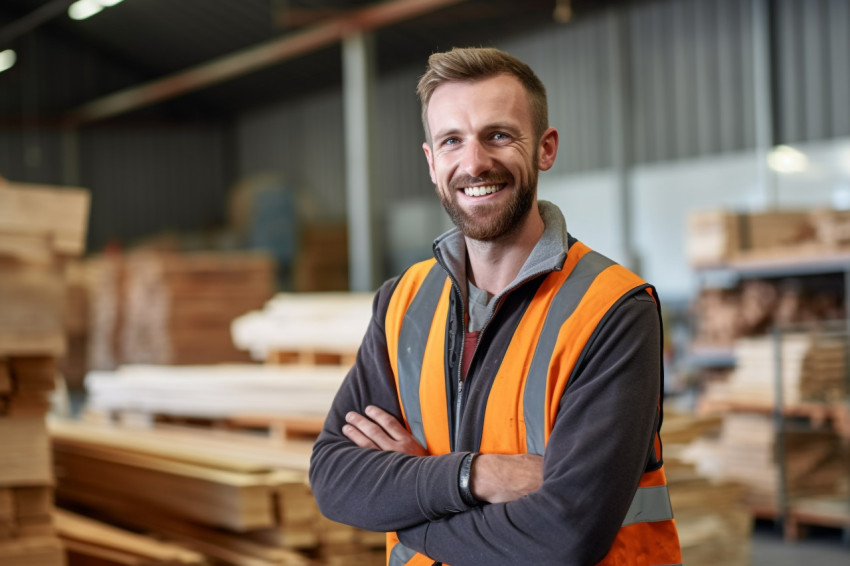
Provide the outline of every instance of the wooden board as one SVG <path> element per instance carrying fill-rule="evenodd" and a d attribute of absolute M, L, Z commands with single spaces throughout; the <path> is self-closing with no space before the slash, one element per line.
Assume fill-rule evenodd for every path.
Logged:
<path fill-rule="evenodd" d="M 90 372 L 84 381 L 88 392 L 87 408 L 96 412 L 130 411 L 187 417 L 222 418 L 255 414 L 266 416 L 324 418 L 348 370 L 341 366 L 265 366 L 254 364 L 223 364 L 204 366 L 160 366 L 144 365 L 124 366 L 113 372 Z"/>
<path fill-rule="evenodd" d="M 64 294 L 64 286 L 61 277 L 56 271 L 48 269 L 38 269 L 24 266 L 8 267 L 4 266 L 0 271 L 0 357 L 14 355 L 61 355 L 65 350 L 65 342 L 63 316 Z"/>
<path fill-rule="evenodd" d="M 323 293 L 278 293 L 264 305 L 262 310 L 248 312 L 233 321 L 231 328 L 234 343 L 240 348 L 250 351 L 254 359 L 286 363 L 288 359 L 278 353 L 296 354 L 289 357 L 299 362 L 304 361 L 304 357 L 298 358 L 296 353 L 303 352 L 318 356 L 332 354 L 342 358 L 339 363 L 350 365 L 353 356 L 357 351 L 371 319 L 373 293 L 355 293 L 327 292 Z"/>
<path fill-rule="evenodd" d="M 154 565 L 203 564 L 206 560 L 201 554 L 175 544 L 162 542 L 150 537 L 131 532 L 61 509 L 56 509 L 53 514 L 58 534 L 66 544 L 70 543 L 75 550 L 82 553 L 97 553 L 97 549 L 111 551 L 119 554 L 124 563 Z M 84 543 L 86 550 L 78 543 Z M 112 560 L 117 559 L 113 553 Z"/>
<path fill-rule="evenodd" d="M 53 480 L 50 456 L 50 445 L 45 421 L 43 417 L 0 417 L 0 486 L 28 486 L 51 485 Z"/>
<path fill-rule="evenodd" d="M 64 549 L 59 539 L 54 536 L 39 536 L 13 539 L 0 540 L 0 564 L 13 566 L 65 566 L 66 562 Z"/>
<path fill-rule="evenodd" d="M 65 255 L 81 255 L 84 250 L 90 203 L 90 192 L 82 188 L 16 183 L 0 183 L 0 233 L 44 239 L 45 243 L 52 252 Z"/>

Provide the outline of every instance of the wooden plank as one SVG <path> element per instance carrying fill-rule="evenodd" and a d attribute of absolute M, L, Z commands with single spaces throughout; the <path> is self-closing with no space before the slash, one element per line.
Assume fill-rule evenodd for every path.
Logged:
<path fill-rule="evenodd" d="M 0 357 L 27 355 L 61 355 L 65 348 L 65 340 L 63 323 L 64 285 L 59 271 L 24 266 L 4 267 L 0 271 Z"/>
<path fill-rule="evenodd" d="M 66 562 L 63 548 L 60 540 L 55 537 L 28 537 L 3 540 L 0 540 L 0 564 L 35 566 L 65 566 Z"/>
<path fill-rule="evenodd" d="M 38 265 L 49 266 L 55 262 L 55 256 L 51 249 L 51 241 L 47 234 L 17 234 L 0 232 L 0 257 L 10 257 L 29 265 Z"/>
<path fill-rule="evenodd" d="M 205 560 L 201 554 L 172 543 L 162 542 L 150 537 L 134 533 L 61 509 L 57 509 L 53 512 L 58 535 L 67 543 L 73 543 L 78 550 L 82 550 L 78 543 L 86 544 L 87 550 L 106 549 L 141 559 L 136 562 L 126 562 L 144 564 L 159 563 L 172 565 L 181 564 L 203 564 Z"/>
<path fill-rule="evenodd" d="M 12 523 L 16 517 L 16 513 L 14 493 L 13 489 L 7 487 L 5 488 L 0 488 L 0 523 Z"/>
<path fill-rule="evenodd" d="M 54 390 L 57 371 L 57 361 L 55 356 L 32 355 L 28 356 L 15 356 L 10 358 L 9 366 L 18 391 L 49 391 Z"/>
<path fill-rule="evenodd" d="M 263 473 L 275 470 L 293 470 L 301 473 L 292 477 L 305 480 L 310 458 L 312 443 L 295 441 L 279 442 L 249 434 L 220 431 L 199 430 L 177 427 L 161 427 L 154 430 L 132 429 L 94 425 L 76 421 L 51 419 L 48 424 L 53 443 L 71 442 L 81 445 L 93 445 L 166 459 L 221 470 L 244 473 Z"/>
<path fill-rule="evenodd" d="M 48 485 L 52 484 L 53 478 L 50 456 L 50 443 L 44 418 L 28 417 L 0 417 L 0 486 L 17 486 Z"/>
<path fill-rule="evenodd" d="M 76 501 L 85 501 L 88 506 L 95 508 L 112 522 L 162 534 L 170 540 L 177 542 L 214 559 L 236 566 L 311 566 L 312 562 L 307 557 L 293 550 L 261 544 L 251 540 L 243 534 L 236 534 L 220 529 L 212 529 L 190 522 L 176 519 L 168 515 L 154 512 L 144 507 L 139 507 L 132 502 L 112 497 L 95 490 L 69 494 Z"/>
<path fill-rule="evenodd" d="M 19 235 L 42 236 L 48 239 L 50 249 L 58 254 L 69 255 L 81 255 L 85 249 L 85 238 L 88 221 L 90 201 L 90 192 L 82 188 L 16 183 L 2 183 L 0 187 L 0 233 Z"/>
<path fill-rule="evenodd" d="M 9 393 L 13 390 L 13 385 L 8 363 L 8 359 L 0 358 L 0 395 L 5 395 Z"/>
<path fill-rule="evenodd" d="M 114 411 L 129 410 L 177 416 L 208 418 L 227 418 L 233 415 L 257 414 L 324 418 L 348 370 L 341 366 L 265 366 L 254 364 L 222 364 L 193 366 L 166 366 L 138 365 L 124 366 L 113 372 L 90 372 L 85 381 L 88 394 L 87 406 L 95 411 Z"/>
<path fill-rule="evenodd" d="M 34 486 L 32 487 L 16 487 L 12 489 L 16 511 L 16 516 L 22 518 L 48 516 L 53 510 L 53 488 L 48 486 Z"/>
<path fill-rule="evenodd" d="M 138 509 L 148 509 L 189 519 L 208 525 L 223 527 L 239 532 L 274 525 L 272 489 L 266 477 L 255 477 L 216 470 L 209 470 L 180 463 L 158 461 L 136 455 L 113 455 L 106 452 L 99 454 L 75 447 L 72 451 L 56 445 L 54 449 L 54 460 L 62 475 L 56 493 L 65 498 L 69 493 L 98 492 L 118 500 L 130 502 Z"/>

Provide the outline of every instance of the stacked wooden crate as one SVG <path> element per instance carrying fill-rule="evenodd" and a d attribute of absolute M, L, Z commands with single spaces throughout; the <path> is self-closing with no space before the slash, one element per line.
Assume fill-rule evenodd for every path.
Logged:
<path fill-rule="evenodd" d="M 46 415 L 50 407 L 50 394 L 56 383 L 58 361 L 66 351 L 64 266 L 66 259 L 83 253 L 89 206 L 89 192 L 79 189 L 4 183 L 0 187 L 0 563 L 7 565 L 50 566 L 65 564 L 65 554 L 52 522 L 53 480 Z"/>

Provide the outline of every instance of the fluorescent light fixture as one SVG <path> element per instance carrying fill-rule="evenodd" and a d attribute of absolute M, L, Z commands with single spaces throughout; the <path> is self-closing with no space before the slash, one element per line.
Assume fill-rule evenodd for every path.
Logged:
<path fill-rule="evenodd" d="M 10 49 L 6 49 L 8 50 L 0 51 L 0 73 L 10 68 L 15 64 L 17 56 L 16 57 L 16 52 Z"/>
<path fill-rule="evenodd" d="M 98 0 L 78 0 L 68 7 L 68 16 L 75 20 L 84 20 L 100 12 L 104 8 Z"/>
<path fill-rule="evenodd" d="M 779 173 L 800 173 L 806 171 L 808 167 L 808 159 L 806 155 L 797 149 L 786 145 L 780 145 L 773 149 L 768 156 L 768 164 L 770 168 Z"/>
<path fill-rule="evenodd" d="M 122 2 L 124 0 L 97 0 L 100 5 L 104 7 L 111 7 L 116 5 Z"/>

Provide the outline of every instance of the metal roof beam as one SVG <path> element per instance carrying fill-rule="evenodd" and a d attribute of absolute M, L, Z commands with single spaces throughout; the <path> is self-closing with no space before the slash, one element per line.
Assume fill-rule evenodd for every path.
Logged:
<path fill-rule="evenodd" d="M 63 122 L 71 126 L 98 121 L 160 102 L 286 61 L 341 41 L 352 34 L 372 31 L 429 13 L 464 0 L 391 0 L 354 11 L 346 15 L 332 18 L 321 24 L 222 57 L 186 70 L 96 99 L 71 111 L 64 117 Z"/>

